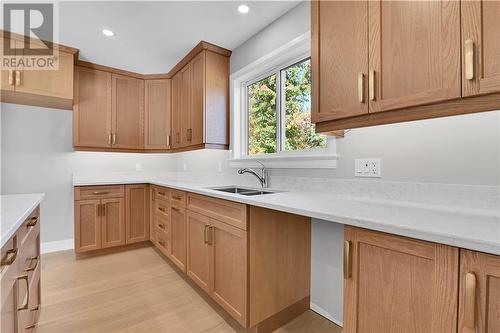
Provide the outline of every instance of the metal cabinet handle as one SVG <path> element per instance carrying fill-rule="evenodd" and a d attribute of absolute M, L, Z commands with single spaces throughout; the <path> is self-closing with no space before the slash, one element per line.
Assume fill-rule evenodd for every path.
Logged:
<path fill-rule="evenodd" d="M 170 147 L 170 142 L 171 138 L 170 134 L 167 134 L 166 137 L 166 146 L 169 147 Z"/>
<path fill-rule="evenodd" d="M 35 256 L 37 257 L 31 257 L 30 260 L 30 266 L 24 271 L 27 272 L 33 271 L 38 267 L 39 261 L 39 256 Z M 35 262 L 36 260 L 35 265 L 31 266 L 31 264 L 34 260 Z"/>
<path fill-rule="evenodd" d="M 204 228 L 204 243 L 207 244 L 208 244 L 208 234 L 210 226 L 211 225 L 205 225 Z"/>
<path fill-rule="evenodd" d="M 464 46 L 465 48 L 465 78 L 468 80 L 473 80 L 474 78 L 474 43 L 471 39 L 467 39 Z"/>
<path fill-rule="evenodd" d="M 38 220 L 38 217 L 33 217 L 30 219 L 30 223 L 29 221 L 26 226 L 29 227 L 33 227 L 37 224 Z"/>
<path fill-rule="evenodd" d="M 158 207 L 158 210 L 162 212 L 163 212 L 167 211 L 162 207 Z"/>
<path fill-rule="evenodd" d="M 106 216 L 106 205 L 104 202 L 102 205 L 102 216 Z"/>
<path fill-rule="evenodd" d="M 20 86 L 21 84 L 21 72 L 19 71 L 15 71 L 15 84 L 16 86 Z"/>
<path fill-rule="evenodd" d="M 112 145 L 115 145 L 117 140 L 117 138 L 116 140 L 117 136 L 116 133 L 113 133 L 112 136 Z"/>
<path fill-rule="evenodd" d="M 205 244 L 210 245 L 214 244 L 213 243 L 213 226 L 207 225 L 205 225 L 205 227 L 204 232 L 205 232 L 204 236 L 205 240 Z"/>
<path fill-rule="evenodd" d="M 4 260 L 1 261 L 1 266 L 8 265 L 10 265 L 16 260 L 18 252 L 18 248 L 15 248 L 11 249 L 6 252 L 6 256 Z"/>
<path fill-rule="evenodd" d="M 351 241 L 344 241 L 344 260 L 343 264 L 344 274 L 344 278 L 347 279 L 351 278 L 352 274 L 352 262 L 351 257 L 352 245 Z"/>
<path fill-rule="evenodd" d="M 110 131 L 108 134 L 108 145 L 112 145 L 112 134 Z"/>
<path fill-rule="evenodd" d="M 28 307 L 30 296 L 29 285 L 28 276 L 26 273 L 25 275 L 17 277 L 17 280 L 24 280 L 26 284 L 27 295 L 25 304 L 18 308 L 17 310 L 19 311 L 28 309 Z"/>
<path fill-rule="evenodd" d="M 475 314 L 476 292 L 476 275 L 470 272 L 466 274 L 465 281 L 465 289 L 464 312 L 464 322 L 466 327 L 470 329 L 475 329 Z"/>
<path fill-rule="evenodd" d="M 13 70 L 10 70 L 9 73 L 8 81 L 9 85 L 13 85 L 12 86 L 14 85 L 14 80 L 15 74 Z"/>
<path fill-rule="evenodd" d="M 375 100 L 375 72 L 373 69 L 369 74 L 369 99 L 373 101 Z"/>
<path fill-rule="evenodd" d="M 107 191 L 95 191 L 94 190 L 93 195 L 102 195 L 109 194 L 109 192 Z"/>
<path fill-rule="evenodd" d="M 359 73 L 358 76 L 358 100 L 360 103 L 364 103 L 364 75 L 363 73 Z"/>
<path fill-rule="evenodd" d="M 165 230 L 165 225 L 161 223 L 159 223 L 158 226 L 160 228 L 164 230 Z"/>
<path fill-rule="evenodd" d="M 158 243 L 163 247 L 165 247 L 165 242 L 161 240 L 158 240 Z"/>

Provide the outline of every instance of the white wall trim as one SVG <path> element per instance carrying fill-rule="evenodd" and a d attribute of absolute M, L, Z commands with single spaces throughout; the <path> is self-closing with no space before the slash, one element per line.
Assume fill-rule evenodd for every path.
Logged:
<path fill-rule="evenodd" d="M 325 310 L 321 307 L 312 302 L 310 304 L 310 309 L 330 321 L 341 327 L 343 327 L 343 323 L 342 320 L 339 320 L 334 318 Z"/>
<path fill-rule="evenodd" d="M 43 254 L 61 251 L 74 249 L 74 239 L 66 239 L 64 240 L 48 242 L 41 243 L 41 253 Z"/>

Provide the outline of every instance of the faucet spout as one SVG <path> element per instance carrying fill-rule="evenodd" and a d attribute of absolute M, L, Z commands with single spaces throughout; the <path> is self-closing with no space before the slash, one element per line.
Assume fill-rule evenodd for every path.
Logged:
<path fill-rule="evenodd" d="M 260 183 L 262 188 L 264 188 L 268 186 L 268 174 L 267 170 L 263 164 L 261 162 L 257 161 L 258 162 L 262 165 L 261 172 L 260 176 L 257 172 L 250 168 L 242 168 L 238 170 L 238 174 L 242 175 L 246 173 L 252 174 L 253 175 L 258 179 Z"/>

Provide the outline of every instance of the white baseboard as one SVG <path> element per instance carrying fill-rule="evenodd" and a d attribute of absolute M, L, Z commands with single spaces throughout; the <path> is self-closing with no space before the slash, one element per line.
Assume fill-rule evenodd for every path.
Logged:
<path fill-rule="evenodd" d="M 339 320 L 334 318 L 324 309 L 316 304 L 311 302 L 310 305 L 311 310 L 317 313 L 323 317 L 341 327 L 343 327 L 343 323 L 342 320 Z"/>
<path fill-rule="evenodd" d="M 66 239 L 64 240 L 56 241 L 41 243 L 40 248 L 41 246 L 41 252 L 42 254 L 60 251 L 69 250 L 74 248 L 74 239 Z"/>

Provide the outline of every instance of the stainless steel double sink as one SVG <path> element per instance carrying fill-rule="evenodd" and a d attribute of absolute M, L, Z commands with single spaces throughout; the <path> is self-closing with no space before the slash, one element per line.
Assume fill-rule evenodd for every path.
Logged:
<path fill-rule="evenodd" d="M 255 189 L 242 187 L 234 186 L 226 186 L 222 187 L 215 187 L 209 188 L 216 191 L 218 191 L 248 196 L 262 195 L 276 193 L 275 191 L 271 191 Z"/>

